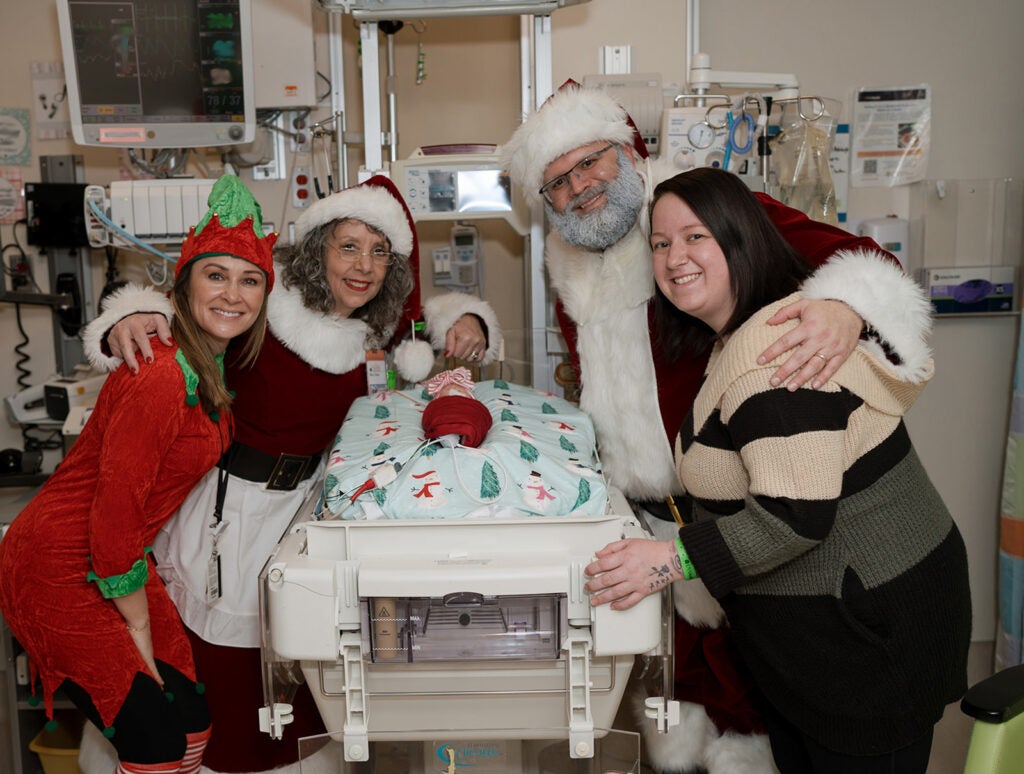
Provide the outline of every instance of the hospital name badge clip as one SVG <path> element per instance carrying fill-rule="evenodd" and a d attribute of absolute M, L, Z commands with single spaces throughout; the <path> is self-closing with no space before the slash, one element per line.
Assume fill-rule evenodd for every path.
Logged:
<path fill-rule="evenodd" d="M 221 562 L 217 545 L 220 537 L 229 522 L 215 521 L 210 525 L 213 536 L 212 548 L 207 568 L 206 602 L 211 605 L 217 602 L 222 596 L 221 581 Z"/>

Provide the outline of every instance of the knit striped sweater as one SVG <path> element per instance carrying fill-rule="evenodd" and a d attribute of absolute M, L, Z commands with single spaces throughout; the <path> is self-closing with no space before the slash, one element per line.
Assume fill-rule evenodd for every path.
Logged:
<path fill-rule="evenodd" d="M 907 745 L 925 733 L 966 689 L 966 660 L 971 618 L 966 554 L 961 536 L 913 449 L 902 418 L 932 374 L 929 360 L 922 380 L 912 383 L 868 347 L 861 345 L 822 390 L 773 388 L 768 381 L 780 361 L 756 367 L 756 357 L 781 335 L 780 327 L 764 324 L 780 307 L 799 298 L 793 295 L 763 309 L 714 350 L 699 395 L 677 441 L 677 468 L 694 522 L 680 529 L 681 538 L 705 585 L 724 607 L 743 655 L 765 697 L 800 729 L 828 748 L 847 754 L 878 754 Z"/>

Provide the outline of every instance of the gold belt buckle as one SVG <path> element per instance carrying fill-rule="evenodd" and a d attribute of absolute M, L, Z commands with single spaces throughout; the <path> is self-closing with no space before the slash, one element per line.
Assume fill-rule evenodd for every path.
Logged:
<path fill-rule="evenodd" d="M 294 490 L 302 479 L 308 465 L 311 461 L 310 457 L 286 454 L 280 454 L 268 478 L 266 485 L 266 490 L 283 491 L 289 491 Z"/>

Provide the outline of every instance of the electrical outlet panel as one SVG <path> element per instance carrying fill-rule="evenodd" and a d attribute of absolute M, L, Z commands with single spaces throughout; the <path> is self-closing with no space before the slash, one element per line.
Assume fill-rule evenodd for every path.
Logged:
<path fill-rule="evenodd" d="M 312 131 L 308 116 L 303 113 L 297 112 L 293 112 L 289 114 L 290 150 L 296 154 L 310 154 L 312 151 Z"/>
<path fill-rule="evenodd" d="M 312 171 L 309 166 L 297 166 L 294 167 L 291 177 L 291 194 L 292 207 L 298 209 L 302 209 L 308 206 L 314 198 L 313 189 Z"/>
<path fill-rule="evenodd" d="M 26 257 L 22 255 L 10 255 L 7 260 L 7 274 L 10 279 L 10 286 L 11 290 L 18 290 L 23 288 L 27 288 L 30 284 L 30 277 L 29 268 Z"/>

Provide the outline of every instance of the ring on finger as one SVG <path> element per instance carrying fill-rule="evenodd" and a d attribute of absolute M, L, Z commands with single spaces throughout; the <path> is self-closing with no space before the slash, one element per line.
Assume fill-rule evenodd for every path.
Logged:
<path fill-rule="evenodd" d="M 477 351 L 474 350 L 470 355 L 469 359 L 472 361 L 476 361 L 478 359 L 478 355 Z"/>
<path fill-rule="evenodd" d="M 814 354 L 814 356 L 820 358 L 826 363 L 829 361 L 829 358 L 819 352 L 818 352 Z"/>

